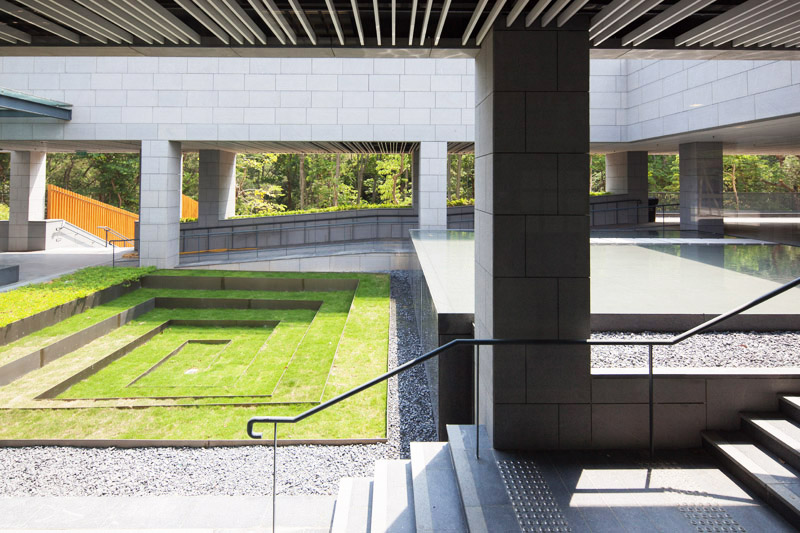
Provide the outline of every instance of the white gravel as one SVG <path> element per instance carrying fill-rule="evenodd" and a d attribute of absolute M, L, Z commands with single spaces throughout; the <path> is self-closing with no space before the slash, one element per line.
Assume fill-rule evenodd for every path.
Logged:
<path fill-rule="evenodd" d="M 229 448 L 147 448 L 133 449 L 52 447 L 0 448 L 0 496 L 65 496 L 208 495 L 266 495 L 272 492 L 272 449 L 266 445 Z M 424 370 L 421 366 L 390 380 L 388 403 L 389 443 L 379 445 L 278 447 L 278 494 L 337 494 L 340 477 L 372 477 L 376 459 L 408 458 L 409 442 L 435 440 L 435 431 Z M 393 367 L 420 354 L 409 277 L 406 272 L 392 272 L 392 303 L 389 366 Z"/>
<path fill-rule="evenodd" d="M 654 367 L 683 367 L 696 368 L 719 367 L 780 368 L 800 368 L 800 332 L 712 332 L 694 336 L 674 346 L 654 346 Z M 593 346 L 591 350 L 591 363 L 593 368 L 628 368 L 647 367 L 647 346 Z M 592 334 L 592 339 L 598 339 L 669 338 L 675 334 L 648 332 L 641 333 L 605 332 Z"/>

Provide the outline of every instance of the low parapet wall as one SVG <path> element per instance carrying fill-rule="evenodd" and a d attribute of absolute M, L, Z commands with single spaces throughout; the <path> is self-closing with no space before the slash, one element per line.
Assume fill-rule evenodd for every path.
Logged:
<path fill-rule="evenodd" d="M 418 227 L 418 215 L 412 208 L 381 208 L 332 212 L 222 220 L 213 225 L 201 227 L 195 222 L 181 224 L 181 253 L 194 253 L 207 250 L 264 249 L 269 248 L 366 241 L 408 239 L 408 230 Z"/>

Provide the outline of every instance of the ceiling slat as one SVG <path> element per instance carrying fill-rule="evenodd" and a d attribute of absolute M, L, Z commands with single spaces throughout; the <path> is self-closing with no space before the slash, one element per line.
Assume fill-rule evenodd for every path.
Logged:
<path fill-rule="evenodd" d="M 263 44 L 266 44 L 266 36 L 263 32 L 246 13 L 240 6 L 236 0 L 222 0 L 239 20 L 256 39 Z"/>
<path fill-rule="evenodd" d="M 286 45 L 286 37 L 279 22 L 275 19 L 273 15 L 266 5 L 259 0 L 248 0 L 249 3 L 274 35 L 282 45 Z M 295 40 L 292 44 L 296 44 Z"/>
<path fill-rule="evenodd" d="M 506 27 L 510 27 L 516 20 L 527 5 L 530 0 L 517 0 L 517 1 L 508 14 L 506 18 Z"/>
<path fill-rule="evenodd" d="M 0 23 L 0 37 L 1 37 L 10 42 L 15 43 L 18 41 L 21 41 L 27 44 L 30 44 L 32 40 L 32 36 L 5 23 Z"/>
<path fill-rule="evenodd" d="M 626 46 L 632 43 L 635 47 L 648 39 L 714 2 L 716 0 L 681 0 L 670 7 L 643 25 L 622 37 L 622 44 Z"/>
<path fill-rule="evenodd" d="M 441 36 L 451 3 L 451 0 L 444 0 L 444 2 L 434 37 L 434 46 L 437 46 L 440 40 Z"/>
<path fill-rule="evenodd" d="M 275 4 L 274 0 L 263 0 L 263 1 L 270 13 L 282 30 L 292 44 L 297 44 L 297 37 L 295 32 L 282 12 L 280 8 Z"/>
<path fill-rule="evenodd" d="M 488 3 L 488 0 L 479 0 L 475 8 L 462 37 L 462 46 L 467 43 L 477 23 L 485 8 Z"/>
<path fill-rule="evenodd" d="M 307 18 L 305 13 L 303 9 L 300 5 L 298 0 L 289 0 L 289 3 L 292 8 L 310 40 L 315 46 L 317 43 L 317 38 L 312 26 Z"/>
<path fill-rule="evenodd" d="M 351 4 L 358 34 L 360 44 L 363 46 L 364 44 L 364 37 L 357 0 L 351 0 Z"/>
<path fill-rule="evenodd" d="M 78 34 L 35 14 L 5 0 L 0 0 L 0 11 L 5 12 L 13 16 L 74 43 L 79 45 L 80 37 Z"/>
<path fill-rule="evenodd" d="M 419 41 L 420 46 L 423 46 L 425 40 L 431 12 L 433 0 L 428 0 L 427 2 L 423 20 L 423 24 L 421 29 L 420 38 L 420 43 Z"/>
<path fill-rule="evenodd" d="M 189 0 L 175 0 L 176 3 L 184 9 L 221 41 L 226 45 L 230 45 L 230 36 L 217 24 L 200 9 Z"/>
<path fill-rule="evenodd" d="M 720 31 L 731 28 L 732 25 L 757 15 L 770 7 L 780 6 L 788 2 L 788 0 L 748 0 L 748 1 L 725 12 L 715 17 L 709 21 L 694 28 L 678 36 L 675 40 L 676 46 L 687 44 L 691 45 L 696 43 L 702 39 L 714 36 Z"/>
<path fill-rule="evenodd" d="M 345 43 L 344 37 L 340 22 L 335 8 L 333 5 L 332 0 L 325 0 L 328 10 L 340 43 L 343 46 Z"/>
<path fill-rule="evenodd" d="M 78 20 L 75 20 L 64 13 L 38 0 L 18 0 L 21 4 L 42 14 L 64 26 L 81 33 L 95 40 L 104 44 L 108 43 L 108 37 L 104 34 Z"/>
<path fill-rule="evenodd" d="M 410 16 L 410 22 L 409 33 L 408 44 L 410 47 L 413 43 L 414 34 L 416 18 L 416 14 L 418 5 L 418 0 L 413 0 L 412 5 Z"/>
<path fill-rule="evenodd" d="M 159 44 L 164 44 L 164 37 L 160 34 L 144 25 L 125 11 L 114 9 L 113 5 L 103 0 L 77 0 L 78 3 L 100 15 L 144 41 L 151 45 L 154 41 Z"/>
<path fill-rule="evenodd" d="M 479 46 L 492 27 L 500 12 L 506 3 L 507 0 L 497 0 L 495 4 L 489 14 L 481 29 L 476 37 L 476 42 Z"/>
<path fill-rule="evenodd" d="M 661 3 L 664 0 L 645 0 L 643 3 L 623 14 L 619 18 L 609 25 L 599 30 L 593 34 L 590 30 L 590 36 L 595 46 L 600 44 L 645 14 L 650 9 Z"/>

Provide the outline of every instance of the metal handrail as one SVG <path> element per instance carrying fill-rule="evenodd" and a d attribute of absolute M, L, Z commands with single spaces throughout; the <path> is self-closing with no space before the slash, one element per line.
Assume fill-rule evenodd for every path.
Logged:
<path fill-rule="evenodd" d="M 124 235 L 110 227 L 106 226 L 97 226 L 98 229 L 104 230 L 105 234 L 106 248 L 109 243 L 108 235 L 110 231 L 114 236 L 122 238 L 116 240 L 127 240 L 128 238 Z"/>
<path fill-rule="evenodd" d="M 123 242 L 134 242 L 134 243 L 140 240 L 136 238 L 125 238 L 121 239 L 114 239 L 107 242 L 112 245 L 112 268 L 116 267 L 116 244 Z"/>
<path fill-rule="evenodd" d="M 720 315 L 682 333 L 669 338 L 659 339 L 606 340 L 598 339 L 571 340 L 565 339 L 455 339 L 327 401 L 294 416 L 258 416 L 250 418 L 247 424 L 247 434 L 254 439 L 261 439 L 263 434 L 253 431 L 256 424 L 273 423 L 273 529 L 274 531 L 276 485 L 277 427 L 279 423 L 297 423 L 311 416 L 422 363 L 456 346 L 469 345 L 476 347 L 475 398 L 476 454 L 479 459 L 479 366 L 480 346 L 515 345 L 570 345 L 593 346 L 648 346 L 649 416 L 649 450 L 652 457 L 654 453 L 654 426 L 653 347 L 675 345 L 791 289 L 800 285 L 800 277 L 783 285 L 726 313 Z"/>

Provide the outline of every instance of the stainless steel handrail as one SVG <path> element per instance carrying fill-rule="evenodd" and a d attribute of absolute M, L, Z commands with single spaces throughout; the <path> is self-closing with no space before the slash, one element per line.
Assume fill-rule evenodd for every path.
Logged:
<path fill-rule="evenodd" d="M 479 411 L 478 362 L 480 355 L 480 346 L 517 345 L 571 345 L 594 346 L 648 346 L 649 418 L 649 450 L 652 457 L 654 453 L 654 424 L 653 346 L 671 346 L 679 343 L 800 285 L 799 277 L 747 303 L 675 336 L 662 339 L 632 339 L 623 341 L 592 339 L 577 340 L 557 339 L 456 339 L 430 351 L 344 393 L 294 416 L 258 416 L 250 418 L 247 424 L 247 434 L 254 439 L 261 439 L 263 434 L 253 431 L 256 424 L 273 423 L 273 531 L 275 516 L 277 437 L 277 425 L 281 423 L 297 423 L 390 378 L 418 365 L 456 346 L 469 345 L 476 347 L 476 378 L 475 395 L 476 457 L 479 458 Z"/>
<path fill-rule="evenodd" d="M 121 238 L 116 240 L 127 240 L 128 238 L 124 235 L 117 231 L 107 226 L 97 226 L 98 229 L 104 230 L 105 234 L 106 247 L 108 246 L 109 242 L 108 236 L 109 232 L 116 236 Z"/>

